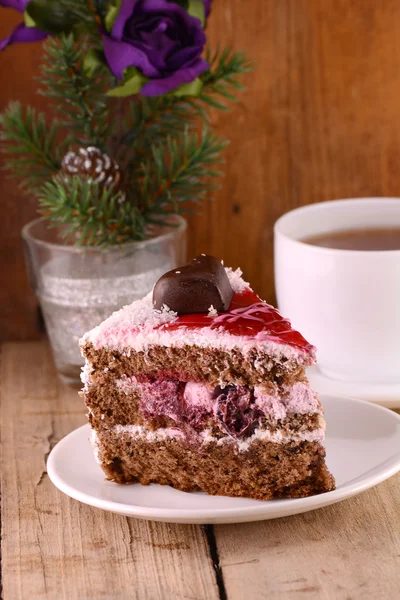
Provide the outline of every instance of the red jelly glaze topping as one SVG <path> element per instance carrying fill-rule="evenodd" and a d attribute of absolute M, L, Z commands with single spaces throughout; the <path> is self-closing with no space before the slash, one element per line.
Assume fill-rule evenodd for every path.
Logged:
<path fill-rule="evenodd" d="M 188 314 L 178 316 L 175 321 L 161 325 L 164 329 L 172 331 L 181 327 L 190 328 L 222 328 L 233 335 L 253 337 L 258 336 L 259 341 L 270 341 L 295 347 L 312 355 L 315 349 L 300 333 L 292 329 L 289 321 L 283 317 L 276 308 L 265 303 L 249 288 L 242 292 L 234 294 L 228 312 L 219 314 L 213 318 L 205 314 Z"/>

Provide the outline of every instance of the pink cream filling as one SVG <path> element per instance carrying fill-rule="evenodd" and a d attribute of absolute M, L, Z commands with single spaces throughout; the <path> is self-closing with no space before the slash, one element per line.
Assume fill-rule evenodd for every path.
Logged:
<path fill-rule="evenodd" d="M 187 382 L 185 388 L 183 397 L 185 402 L 188 407 L 195 409 L 197 408 L 204 409 L 208 412 L 212 412 L 214 407 L 215 401 L 213 398 L 213 393 L 205 386 L 201 384 L 193 382 Z"/>
<path fill-rule="evenodd" d="M 271 394 L 261 387 L 252 388 L 231 386 L 210 388 L 200 383 L 158 379 L 151 381 L 139 381 L 134 377 L 122 377 L 116 385 L 125 393 L 130 394 L 134 389 L 140 392 L 140 410 L 145 417 L 152 419 L 166 416 L 179 425 L 187 424 L 195 429 L 202 429 L 202 422 L 205 417 L 212 416 L 223 431 L 236 438 L 241 439 L 251 434 L 263 417 L 277 421 L 285 419 L 289 414 L 321 414 L 321 408 L 316 394 L 304 383 L 298 382 L 286 390 L 284 395 Z"/>
<path fill-rule="evenodd" d="M 289 414 L 308 414 L 321 413 L 320 404 L 317 396 L 305 383 L 298 382 L 289 388 L 288 394 L 282 397 L 277 394 L 272 395 L 260 386 L 254 387 L 255 404 L 259 407 L 266 417 L 281 420 L 285 418 Z M 207 387 L 200 383 L 188 382 L 185 387 L 184 396 L 187 405 L 196 408 L 200 407 L 205 408 L 211 412 L 215 407 L 214 391 L 210 391 Z"/>

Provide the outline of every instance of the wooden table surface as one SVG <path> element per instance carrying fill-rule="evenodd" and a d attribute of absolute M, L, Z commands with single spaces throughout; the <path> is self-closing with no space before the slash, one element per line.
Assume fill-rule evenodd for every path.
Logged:
<path fill-rule="evenodd" d="M 46 473 L 46 459 L 53 445 L 65 435 L 85 422 L 85 410 L 77 391 L 61 384 L 56 376 L 48 346 L 43 342 L 4 344 L 1 355 L 1 551 L 2 589 L 0 597 L 5 600 L 64 599 L 145 599 L 228 600 L 289 599 L 394 599 L 400 597 L 400 474 L 363 494 L 326 508 L 292 517 L 248 524 L 209 526 L 192 526 L 148 522 L 107 513 L 82 504 L 64 495 L 53 486 Z"/>

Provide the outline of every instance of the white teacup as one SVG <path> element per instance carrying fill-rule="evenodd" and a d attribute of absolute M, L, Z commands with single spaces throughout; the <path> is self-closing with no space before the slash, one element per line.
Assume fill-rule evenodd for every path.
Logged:
<path fill-rule="evenodd" d="M 317 347 L 318 366 L 323 373 L 331 378 L 354 382 L 385 384 L 400 383 L 400 250 L 374 251 L 341 250 L 314 246 L 300 241 L 310 236 L 348 229 L 369 228 L 400 227 L 400 198 L 362 198 L 326 202 L 310 205 L 291 211 L 280 218 L 275 225 L 275 277 L 278 305 L 282 313 L 291 319 L 292 325 Z"/>

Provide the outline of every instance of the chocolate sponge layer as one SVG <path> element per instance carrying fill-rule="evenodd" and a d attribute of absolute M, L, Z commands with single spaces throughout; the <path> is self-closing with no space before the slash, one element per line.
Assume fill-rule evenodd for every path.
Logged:
<path fill-rule="evenodd" d="M 172 486 L 186 492 L 201 490 L 213 495 L 220 495 L 246 497 L 262 500 L 291 497 L 296 498 L 322 493 L 334 489 L 334 480 L 324 463 L 325 451 L 319 442 L 305 442 L 285 444 L 277 444 L 269 442 L 255 441 L 246 452 L 237 452 L 234 444 L 221 444 L 211 443 L 194 450 L 183 441 L 174 438 L 151 442 L 139 438 L 133 438 L 127 433 L 120 433 L 104 430 L 98 435 L 99 451 L 99 459 L 108 479 L 120 483 L 132 483 L 139 482 L 144 485 L 155 483 Z"/>
<path fill-rule="evenodd" d="M 84 356 L 91 364 L 95 373 L 107 371 L 118 377 L 123 375 L 135 376 L 139 374 L 154 377 L 161 371 L 172 379 L 178 379 L 184 381 L 201 382 L 212 385 L 225 384 L 257 386 L 261 384 L 265 385 L 269 381 L 279 384 L 291 385 L 297 381 L 305 379 L 305 369 L 296 362 L 283 359 L 279 362 L 273 357 L 254 349 L 245 355 L 238 348 L 228 351 L 212 348 L 203 348 L 196 346 L 172 347 L 156 346 L 151 348 L 146 352 L 137 352 L 133 351 L 119 352 L 103 348 L 97 350 L 90 344 L 86 344 L 82 349 Z"/>

